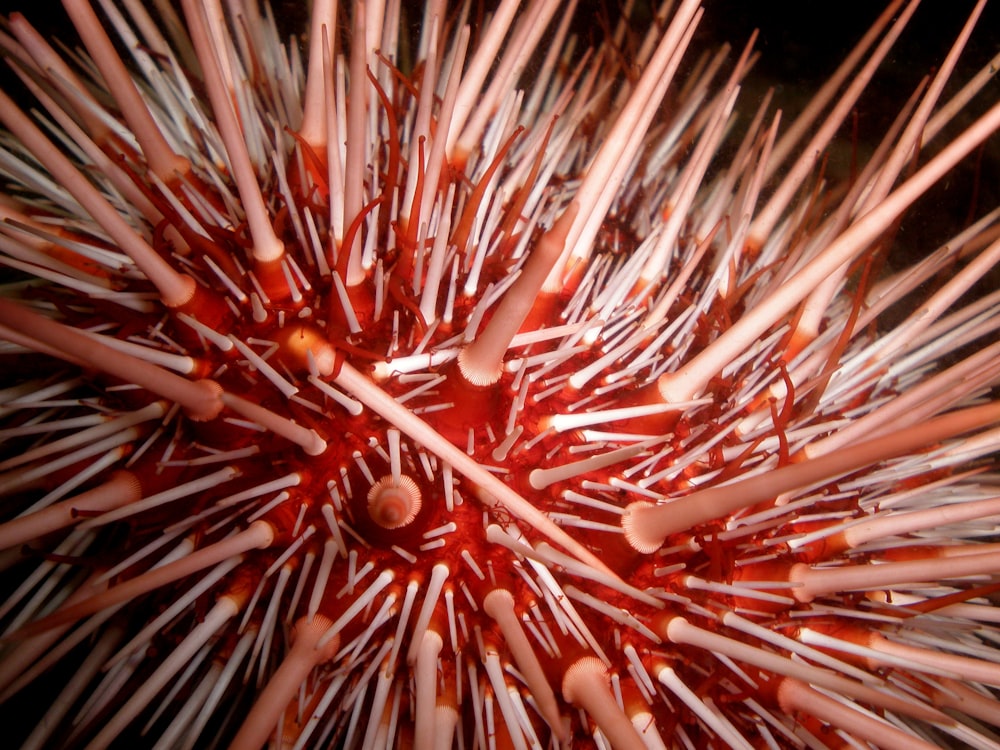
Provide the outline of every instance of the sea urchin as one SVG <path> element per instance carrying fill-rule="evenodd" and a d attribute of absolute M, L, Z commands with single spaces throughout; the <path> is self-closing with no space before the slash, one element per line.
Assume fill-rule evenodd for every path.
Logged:
<path fill-rule="evenodd" d="M 639 35 L 624 17 L 590 47 L 573 22 L 575 2 L 502 0 L 494 9 L 430 0 L 417 19 L 405 3 L 315 1 L 304 47 L 282 39 L 271 9 L 252 0 L 160 2 L 64 0 L 82 47 L 57 50 L 18 13 L 6 19 L 0 45 L 36 110 L 0 93 L 0 260 L 7 269 L 0 297 L 3 582 L 0 694 L 27 747 L 574 747 L 932 747 L 946 741 L 997 748 L 1000 618 L 990 599 L 1000 588 L 997 452 L 1000 294 L 966 295 L 1000 257 L 997 209 L 901 270 L 885 262 L 901 214 L 1000 127 L 1000 104 L 953 137 L 941 134 L 990 78 L 990 66 L 945 103 L 944 90 L 985 2 L 980 2 L 935 75 L 922 83 L 871 155 L 843 182 L 825 179 L 821 158 L 917 6 L 893 1 L 810 105 L 786 128 L 767 97 L 739 120 L 734 106 L 755 54 L 689 51 L 702 14 L 696 0 L 667 1 Z"/>

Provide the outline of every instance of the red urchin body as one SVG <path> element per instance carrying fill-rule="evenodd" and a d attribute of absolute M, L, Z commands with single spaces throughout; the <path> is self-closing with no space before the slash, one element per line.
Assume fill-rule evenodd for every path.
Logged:
<path fill-rule="evenodd" d="M 76 675 L 28 740 L 36 746 L 198 746 L 217 740 L 237 747 L 832 746 L 857 740 L 883 747 L 925 747 L 949 737 L 987 748 L 999 677 L 991 604 L 1000 554 L 988 540 L 999 511 L 989 471 L 1000 407 L 984 398 L 1000 371 L 991 338 L 996 300 L 954 303 L 996 261 L 992 214 L 926 261 L 879 281 L 887 233 L 912 203 L 1000 126 L 997 106 L 943 148 L 924 147 L 943 123 L 938 80 L 851 183 L 831 190 L 816 182 L 815 161 L 853 105 L 852 73 L 806 145 L 787 147 L 765 106 L 738 138 L 728 133 L 749 49 L 725 72 L 721 55 L 674 79 L 701 14 L 692 1 L 656 21 L 626 66 L 615 34 L 589 54 L 564 54 L 569 27 L 551 5 L 504 3 L 470 38 L 465 16 L 431 4 L 407 73 L 397 7 L 316 5 L 305 62 L 281 45 L 272 19 L 253 5 L 218 17 L 186 1 L 183 32 L 165 16 L 148 26 L 139 10 L 100 25 L 82 2 L 69 5 L 92 63 L 64 67 L 19 15 L 1 44 L 56 125 L 59 147 L 6 97 L 4 262 L 24 275 L 4 288 L 0 329 L 15 367 L 3 394 L 2 541 L 9 566 L 2 700 L 58 692 L 38 675 L 65 658 Z M 883 310 L 960 259 L 966 269 L 925 295 L 912 316 L 886 334 L 876 329 Z M 884 57 L 910 10 L 881 17 L 859 65 Z M 534 55 L 538 82 L 521 97 L 516 88 Z M 714 163 L 727 138 L 735 141 L 729 165 Z M 126 66 L 104 26 L 133 57 Z"/>

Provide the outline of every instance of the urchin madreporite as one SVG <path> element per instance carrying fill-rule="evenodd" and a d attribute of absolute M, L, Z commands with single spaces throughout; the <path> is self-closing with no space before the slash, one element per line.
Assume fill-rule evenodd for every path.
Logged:
<path fill-rule="evenodd" d="M 972 160 L 1000 124 L 1000 106 L 987 102 L 993 65 L 968 83 L 952 73 L 983 3 L 877 143 L 840 178 L 824 162 L 916 6 L 893 1 L 801 115 L 784 119 L 768 93 L 743 103 L 739 92 L 755 63 L 754 47 L 696 50 L 703 10 L 690 0 L 646 17 L 600 15 L 597 32 L 559 2 L 389 4 L 317 0 L 301 40 L 284 38 L 270 8 L 252 1 L 159 3 L 66 0 L 81 46 L 58 47 L 13 13 L 0 34 L 22 96 L 0 95 L 0 264 L 2 571 L 0 698 L 13 737 L 27 747 L 615 747 L 933 747 L 951 742 L 996 748 L 1000 567 L 997 453 L 1000 293 L 973 289 L 997 261 L 999 210 L 973 208 L 969 225 L 940 247 L 922 247 L 903 264 L 889 252 L 906 210 Z"/>

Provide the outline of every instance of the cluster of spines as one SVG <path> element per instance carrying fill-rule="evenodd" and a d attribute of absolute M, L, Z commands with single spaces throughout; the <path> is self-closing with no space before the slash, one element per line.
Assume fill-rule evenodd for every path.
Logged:
<path fill-rule="evenodd" d="M 946 471 L 995 450 L 990 431 L 955 445 L 947 441 L 997 423 L 996 406 L 966 406 L 996 378 L 992 347 L 931 378 L 922 369 L 948 351 L 936 339 L 974 340 L 990 332 L 991 299 L 941 317 L 992 260 L 991 247 L 893 334 L 868 343 L 861 334 L 880 311 L 983 234 L 993 215 L 906 275 L 837 300 L 842 274 L 914 199 L 998 125 L 996 109 L 890 193 L 915 145 L 936 132 L 944 115 L 927 122 L 954 59 L 943 66 L 892 155 L 881 152 L 838 211 L 805 234 L 810 202 L 795 203 L 813 163 L 916 5 L 877 40 L 901 2 L 890 7 L 857 52 L 880 43 L 764 207 L 755 209 L 761 187 L 791 149 L 760 111 L 727 173 L 707 190 L 701 183 L 729 122 L 750 47 L 714 99 L 708 96 L 721 55 L 685 91 L 671 129 L 646 138 L 701 13 L 685 1 L 639 52 L 644 75 L 619 95 L 605 83 L 611 46 L 585 59 L 547 102 L 535 88 L 523 103 L 513 84 L 551 20 L 554 4 L 502 2 L 464 66 L 465 24 L 443 45 L 445 7 L 428 4 L 414 106 L 396 110 L 400 87 L 390 63 L 399 7 L 354 5 L 348 52 L 339 51 L 335 4 L 316 4 L 301 127 L 287 80 L 296 68 L 254 8 L 229 32 L 192 1 L 184 6 L 194 44 L 150 36 L 133 45 L 125 20 L 111 21 L 135 58 L 156 111 L 127 98 L 116 105 L 128 125 L 116 133 L 95 103 L 76 104 L 83 88 L 18 18 L 4 45 L 86 124 L 59 123 L 75 146 L 106 168 L 110 186 L 98 192 L 11 103 L 5 124 L 73 197 L 51 186 L 28 158 L 6 167 L 45 198 L 7 221 L 8 264 L 105 303 L 168 317 L 126 343 L 45 319 L 55 311 L 93 316 L 83 296 L 49 306 L 20 291 L 0 306 L 5 339 L 144 388 L 152 397 L 128 412 L 130 386 L 110 386 L 104 402 L 60 405 L 52 394 L 79 388 L 76 378 L 11 387 L 12 438 L 53 436 L 3 466 L 5 492 L 33 489 L 50 474 L 85 465 L 79 476 L 46 492 L 36 510 L 2 527 L 9 546 L 75 525 L 13 599 L 8 638 L 27 638 L 8 663 L 8 696 L 65 646 L 102 633 L 79 675 L 84 686 L 116 648 L 117 629 L 99 630 L 128 601 L 201 574 L 167 612 L 199 611 L 199 621 L 91 742 L 110 743 L 176 678 L 192 690 L 182 709 L 193 741 L 230 686 L 267 681 L 235 740 L 251 747 L 277 730 L 311 743 L 323 731 L 350 745 L 382 746 L 410 723 L 418 746 L 453 732 L 484 747 L 504 733 L 516 747 L 590 731 L 619 748 L 655 744 L 668 726 L 683 743 L 700 727 L 732 747 L 746 747 L 749 725 L 775 742 L 812 742 L 778 715 L 809 716 L 885 746 L 916 746 L 913 732 L 844 707 L 816 688 L 858 700 L 890 716 L 920 719 L 983 747 L 990 741 L 932 707 L 957 707 L 988 720 L 991 699 L 964 686 L 900 672 L 885 682 L 814 647 L 855 654 L 873 671 L 885 636 L 857 627 L 849 637 L 798 627 L 795 639 L 767 626 L 776 608 L 793 618 L 851 617 L 839 592 L 990 573 L 998 565 L 992 547 L 967 543 L 909 553 L 899 537 L 994 514 L 989 492 L 954 511 L 933 507 L 940 494 L 964 492 L 963 475 Z M 174 506 L 190 512 L 48 615 L 47 590 L 70 591 L 73 568 L 57 562 L 88 551 L 98 530 L 121 521 L 154 526 Z M 922 633 L 931 649 L 903 651 L 903 659 L 996 686 L 997 670 L 983 649 Z M 84 4 L 73 3 L 81 34 L 107 88 L 128 98 L 131 78 Z M 181 75 L 164 73 L 143 46 L 172 63 L 193 46 L 213 115 L 183 103 L 193 89 Z M 987 607 L 963 602 L 989 589 L 913 588 L 914 596 L 988 620 Z M 36 218 L 61 213 L 92 216 L 102 228 L 65 224 L 56 243 L 83 270 L 45 253 L 53 233 Z M 85 716 L 115 699 L 134 665 L 118 656 Z M 599 106 L 612 115 L 592 147 L 574 135 Z M 38 407 L 88 412 L 79 424 L 20 418 Z M 712 698 L 689 686 L 719 666 L 729 669 Z M 304 613 L 278 667 L 268 654 L 299 611 Z M 463 168 L 474 188 L 438 189 L 443 170 Z M 894 459 L 888 467 L 828 491 L 830 481 Z M 156 295 L 133 293 L 132 265 L 154 284 Z M 884 629 L 899 627 L 900 612 L 875 605 Z M 920 495 L 902 488 L 908 480 L 941 476 Z M 866 555 L 913 557 L 874 565 L 849 559 Z M 698 717 L 671 725 L 664 704 Z M 614 250 L 633 235 L 648 238 L 625 255 Z M 146 640 L 169 625 L 165 614 L 143 631 Z M 461 728 L 459 707 L 471 706 L 473 729 Z M 69 624 L 91 616 L 44 657 Z M 276 462 L 270 474 L 253 463 L 258 452 Z M 765 686 L 770 708 L 744 694 Z M 566 510 L 580 507 L 603 514 L 603 523 Z M 559 66 L 551 53 L 542 68 L 544 81 Z M 696 146 L 678 168 L 678 143 Z M 551 48 L 562 50 L 568 13 Z M 128 183 L 142 171 L 148 195 Z M 153 565 L 161 543 L 177 545 Z M 297 713 L 283 707 L 305 691 Z"/>

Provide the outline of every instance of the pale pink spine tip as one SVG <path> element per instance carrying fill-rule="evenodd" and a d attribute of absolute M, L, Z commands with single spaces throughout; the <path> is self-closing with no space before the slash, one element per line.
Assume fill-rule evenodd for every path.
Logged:
<path fill-rule="evenodd" d="M 538 297 L 546 278 L 564 250 L 568 233 L 579 210 L 579 205 L 574 201 L 563 212 L 557 221 L 539 240 L 530 257 L 522 267 L 520 275 L 505 295 L 487 326 L 472 343 L 463 348 L 458 357 L 459 371 L 469 384 L 482 387 L 493 385 L 499 380 L 503 372 L 503 361 L 511 342 L 528 316 Z"/>
<path fill-rule="evenodd" d="M 289 704 L 304 685 L 314 668 L 332 658 L 339 646 L 339 638 L 333 637 L 320 647 L 318 642 L 333 622 L 319 613 L 311 619 L 304 617 L 296 622 L 292 638 L 292 647 L 257 698 L 230 745 L 230 750 L 257 750 L 267 743 L 268 739 L 282 723 L 282 718 Z"/>
<path fill-rule="evenodd" d="M 563 677 L 562 688 L 563 697 L 569 702 L 585 711 L 595 722 L 616 750 L 646 750 L 646 746 L 622 708 L 618 706 L 610 688 L 609 668 L 598 657 L 585 656 L 572 663 L 566 670 Z"/>
<path fill-rule="evenodd" d="M 397 482 L 392 476 L 388 475 L 378 480 L 369 490 L 367 496 L 367 507 L 370 518 L 379 526 L 388 530 L 395 530 L 409 525 L 417 517 L 422 505 L 420 486 L 410 477 L 402 474 Z"/>

